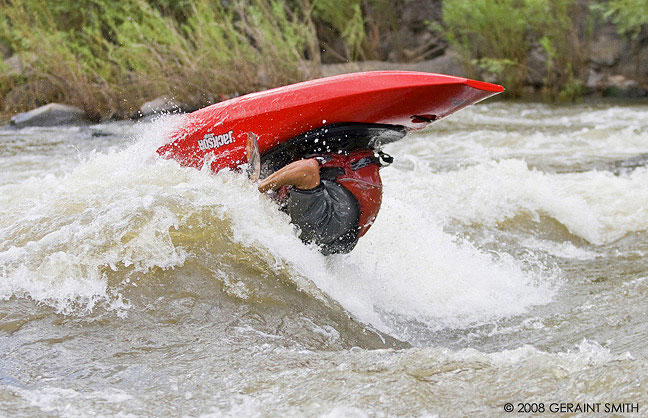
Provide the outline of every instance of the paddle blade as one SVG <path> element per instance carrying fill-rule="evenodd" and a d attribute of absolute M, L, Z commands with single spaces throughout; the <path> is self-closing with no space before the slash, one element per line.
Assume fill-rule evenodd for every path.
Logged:
<path fill-rule="evenodd" d="M 248 176 L 252 182 L 256 182 L 259 178 L 260 174 L 260 163 L 261 159 L 260 154 L 258 141 L 256 135 L 249 131 L 247 137 L 246 150 L 248 166 L 247 171 Z"/>

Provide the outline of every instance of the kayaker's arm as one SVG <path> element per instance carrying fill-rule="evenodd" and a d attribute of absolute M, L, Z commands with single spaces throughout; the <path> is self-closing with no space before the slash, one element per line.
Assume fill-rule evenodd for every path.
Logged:
<path fill-rule="evenodd" d="M 258 186 L 258 190 L 263 193 L 271 189 L 277 189 L 285 185 L 291 185 L 304 190 L 308 190 L 313 189 L 320 184 L 319 163 L 314 158 L 296 161 L 287 165 L 269 176 L 260 182 Z"/>

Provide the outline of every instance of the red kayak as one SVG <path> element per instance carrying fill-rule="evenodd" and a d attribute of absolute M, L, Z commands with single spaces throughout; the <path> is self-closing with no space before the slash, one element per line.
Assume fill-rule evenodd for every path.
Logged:
<path fill-rule="evenodd" d="M 186 115 L 181 128 L 172 134 L 170 142 L 157 150 L 160 155 L 178 160 L 183 165 L 201 168 L 208 158 L 212 169 L 234 168 L 247 161 L 245 147 L 249 131 L 257 136 L 262 159 L 282 153 L 285 160 L 313 152 L 349 150 L 357 141 L 356 147 L 376 147 L 401 138 L 409 131 L 420 129 L 467 106 L 503 91 L 503 86 L 457 77 L 430 73 L 386 71 L 349 74 L 319 79 L 250 94 L 215 104 Z"/>

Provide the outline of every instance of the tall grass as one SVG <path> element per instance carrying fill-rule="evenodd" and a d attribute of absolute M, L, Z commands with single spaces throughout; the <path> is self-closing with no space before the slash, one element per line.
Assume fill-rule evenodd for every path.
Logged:
<path fill-rule="evenodd" d="M 21 84 L 27 98 L 31 90 L 47 90 L 50 96 L 81 107 L 95 119 L 128 116 L 145 100 L 164 94 L 197 107 L 214 101 L 217 93 L 244 93 L 304 79 L 311 76 L 317 69 L 319 53 L 308 4 L 300 2 L 300 7 L 288 8 L 282 0 L 233 0 L 229 2 L 210 0 L 186 0 L 182 2 L 133 0 L 110 2 L 98 0 L 79 0 L 73 5 L 43 0 L 25 0 L 21 2 L 1 2 L 3 14 L 0 18 L 0 35 L 19 55 L 26 68 L 26 79 L 3 72 L 0 78 L 0 95 Z M 20 101 L 7 104 L 9 110 L 24 110 L 34 103 Z"/>

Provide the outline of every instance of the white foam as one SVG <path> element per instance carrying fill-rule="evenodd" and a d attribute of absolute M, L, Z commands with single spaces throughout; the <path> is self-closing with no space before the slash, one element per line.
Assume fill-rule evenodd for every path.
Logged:
<path fill-rule="evenodd" d="M 90 391 L 84 392 L 71 389 L 52 387 L 46 387 L 32 390 L 17 388 L 12 388 L 18 395 L 24 399 L 32 406 L 44 412 L 51 413 L 60 413 L 70 417 L 84 417 L 94 414 L 93 407 L 95 403 L 106 404 L 121 404 L 134 399 L 133 396 L 123 391 L 115 389 L 107 389 L 99 391 Z M 119 416 L 124 418 L 135 417 L 136 415 L 121 412 Z"/>
<path fill-rule="evenodd" d="M 648 108 L 644 106 L 622 106 L 602 108 L 585 105 L 567 107 L 554 107 L 538 104 L 493 103 L 470 107 L 457 114 L 434 124 L 427 130 L 388 147 L 388 151 L 400 156 L 413 155 L 434 162 L 458 158 L 467 159 L 488 157 L 499 158 L 518 158 L 541 157 L 543 161 L 576 162 L 592 159 L 627 157 L 648 152 L 648 125 L 643 121 L 648 120 Z"/>
<path fill-rule="evenodd" d="M 432 328 L 465 326 L 525 312 L 530 306 L 547 303 L 551 300 L 555 283 L 553 275 L 542 276 L 546 271 L 530 271 L 538 260 L 529 260 L 528 265 L 503 253 L 485 253 L 443 231 L 439 223 L 422 208 L 405 203 L 398 194 L 394 194 L 386 199 L 379 220 L 351 254 L 325 258 L 314 248 L 305 247 L 281 222 L 288 222 L 268 213 L 262 214 L 252 206 L 246 206 L 245 212 L 232 215 L 234 239 L 251 247 L 268 249 L 268 264 L 277 271 L 289 267 L 297 284 L 317 297 L 319 290 L 323 291 L 357 318 L 386 332 L 398 335 L 399 331 L 385 321 L 385 315 L 404 321 L 419 321 Z"/>
<path fill-rule="evenodd" d="M 137 141 L 121 151 L 111 150 L 105 153 L 92 153 L 72 171 L 59 175 L 48 174 L 41 178 L 31 178 L 20 183 L 1 186 L 0 203 L 0 298 L 25 297 L 54 306 L 59 312 L 68 313 L 82 309 L 90 311 L 100 302 L 120 311 L 128 307 L 119 293 L 119 287 L 108 287 L 108 274 L 112 271 L 133 271 L 133 280 L 127 277 L 123 284 L 137 285 L 137 277 L 153 268 L 180 268 L 191 255 L 180 245 L 174 245 L 172 234 L 178 229 L 212 227 L 209 222 L 219 222 L 231 232 L 230 240 L 243 243 L 262 255 L 270 268 L 282 273 L 288 267 L 297 272 L 293 278 L 296 284 L 324 300 L 323 294 L 307 279 L 309 270 L 314 267 L 325 276 L 326 258 L 315 250 L 306 248 L 295 234 L 287 216 L 279 211 L 271 199 L 258 193 L 255 186 L 240 174 L 223 170 L 215 176 L 207 170 L 180 167 L 177 162 L 156 157 L 155 151 L 175 124 L 162 119 L 159 123 L 142 126 L 143 132 Z M 191 217 L 198 218 L 199 224 L 190 223 Z M 238 294 L 245 295 L 245 289 L 238 289 Z M 237 283 L 231 283 L 232 289 L 237 289 Z M 190 240 L 189 245 L 202 245 Z"/>
<path fill-rule="evenodd" d="M 454 352 L 445 350 L 448 356 L 454 359 L 484 361 L 499 367 L 504 367 L 522 363 L 534 363 L 543 364 L 548 367 L 558 364 L 569 372 L 577 371 L 593 365 L 601 365 L 616 361 L 631 361 L 635 358 L 628 352 L 617 354 L 612 353 L 609 349 L 602 346 L 597 342 L 584 339 L 574 347 L 564 352 L 550 353 L 540 350 L 530 345 L 525 345 L 514 349 L 491 353 L 483 353 L 477 350 L 470 348 Z"/>
<path fill-rule="evenodd" d="M 224 409 L 212 408 L 212 412 L 200 414 L 198 418 L 228 418 L 247 417 L 254 418 L 267 416 L 268 412 L 263 407 L 260 401 L 257 400 L 252 397 L 244 395 L 235 395 L 228 400 L 230 404 L 228 409 L 222 408 Z M 189 415 L 184 415 L 184 417 L 192 417 Z"/>
<path fill-rule="evenodd" d="M 580 248 L 579 248 L 570 242 L 558 242 L 533 238 L 527 238 L 520 241 L 521 244 L 526 247 L 533 250 L 539 250 L 556 257 L 579 260 L 591 260 L 600 256 L 598 253 Z"/>
<path fill-rule="evenodd" d="M 492 161 L 482 157 L 471 160 L 473 165 L 439 173 L 430 170 L 427 156 L 409 155 L 409 163 L 384 170 L 385 201 L 377 222 L 351 255 L 326 258 L 312 248 L 306 248 L 295 235 L 287 217 L 277 211 L 275 205 L 238 174 L 224 171 L 216 175 L 179 166 L 175 162 L 155 158 L 155 149 L 163 141 L 162 128 L 153 123 L 139 140 L 124 150 L 92 154 L 69 174 L 30 179 L 19 184 L 2 186 L 1 202 L 0 297 L 25 296 L 51 304 L 64 312 L 79 303 L 90 309 L 100 300 L 110 299 L 120 307 L 127 306 L 108 286 L 105 270 L 130 268 L 142 273 L 154 268 L 179 268 L 191 254 L 173 243 L 171 232 L 186 225 L 187 217 L 205 210 L 208 216 L 228 222 L 232 231 L 232 239 L 260 252 L 271 269 L 281 272 L 288 268 L 298 286 L 325 301 L 322 291 L 358 318 L 384 330 L 392 331 L 386 318 L 420 321 L 431 327 L 465 326 L 523 313 L 533 306 L 549 302 L 555 289 L 555 277 L 534 258 L 516 259 L 503 252 L 485 252 L 443 230 L 446 226 L 456 222 L 497 227 L 498 223 L 522 214 L 551 216 L 575 234 L 595 244 L 610 242 L 626 234 L 644 229 L 648 219 L 647 170 L 638 168 L 624 178 L 603 172 L 550 174 L 531 169 L 521 160 Z M 590 256 L 569 245 L 526 242 L 527 247 L 579 258 Z M 231 282 L 232 292 L 245 298 L 247 290 Z"/>
<path fill-rule="evenodd" d="M 384 314 L 399 317 L 403 322 L 416 321 L 434 329 L 445 327 L 462 327 L 522 313 L 532 306 L 550 302 L 556 278 L 546 271 L 531 270 L 537 260 L 516 260 L 505 253 L 488 253 L 477 249 L 468 242 L 446 233 L 431 213 L 411 202 L 403 202 L 396 192 L 386 196 L 380 218 L 350 256 L 338 256 L 331 269 L 334 275 L 324 288 L 353 313 L 387 332 L 396 333 L 405 339 L 407 335 L 384 324 Z"/>
<path fill-rule="evenodd" d="M 321 415 L 321 418 L 365 418 L 369 417 L 369 414 L 361 409 L 349 406 L 344 406 L 340 405 L 333 408 L 327 413 Z"/>
<path fill-rule="evenodd" d="M 129 306 L 119 295 L 119 288 L 109 288 L 107 274 L 112 270 L 131 270 L 136 276 L 155 268 L 180 268 L 191 254 L 173 242 L 172 231 L 188 227 L 188 218 L 197 215 L 228 224 L 232 232 L 230 239 L 253 249 L 266 261 L 268 268 L 280 273 L 289 269 L 292 279 L 300 288 L 325 301 L 325 293 L 356 317 L 388 332 L 395 331 L 385 321 L 385 316 L 423 322 L 432 327 L 461 326 L 523 312 L 531 306 L 551 300 L 553 278 L 529 270 L 535 261 L 516 260 L 504 253 L 485 253 L 443 231 L 440 221 L 446 214 L 426 199 L 406 203 L 406 194 L 419 192 L 419 187 L 429 187 L 424 183 L 403 183 L 402 179 L 386 178 L 386 199 L 378 222 L 349 256 L 324 257 L 314 248 L 306 248 L 295 234 L 285 214 L 280 213 L 269 198 L 259 194 L 243 175 L 225 171 L 216 174 L 180 167 L 176 162 L 155 158 L 155 151 L 165 130 L 154 124 L 150 130 L 158 133 L 145 135 L 124 150 L 92 154 L 69 174 L 50 175 L 3 187 L 0 258 L 0 298 L 19 296 L 50 304 L 62 312 L 69 312 L 79 305 L 90 311 L 98 302 L 108 301 L 115 310 Z M 431 175 L 439 201 L 451 201 L 466 190 L 449 190 L 450 181 L 443 190 L 443 177 Z M 496 216 L 486 211 L 479 213 L 471 212 L 483 221 Z M 229 283 L 234 292 L 245 296 L 246 290 Z M 502 195 L 485 190 L 484 197 L 497 199 Z M 406 193 L 397 190 L 406 186 Z"/>
<path fill-rule="evenodd" d="M 477 165 L 449 172 L 431 173 L 424 164 L 417 164 L 411 171 L 401 170 L 385 171 L 383 178 L 393 184 L 406 185 L 408 193 L 412 193 L 439 217 L 464 223 L 492 226 L 521 214 L 536 216 L 546 215 L 555 219 L 575 234 L 594 244 L 602 244 L 614 241 L 629 233 L 646 230 L 648 223 L 648 190 L 644 186 L 648 181 L 648 168 L 639 168 L 625 176 L 616 176 L 612 173 L 595 171 L 559 174 L 542 172 L 528 167 L 523 160 L 504 160 L 500 161 L 487 161 Z"/>
<path fill-rule="evenodd" d="M 32 178 L 17 184 L 9 184 L 1 188 L 0 203 L 0 298 L 6 299 L 12 296 L 27 296 L 37 301 L 49 303 L 62 312 L 69 312 L 76 304 L 91 310 L 97 301 L 110 299 L 114 309 L 122 309 L 127 306 L 107 287 L 106 270 L 132 266 L 135 270 L 144 271 L 154 266 L 166 268 L 182 264 L 186 256 L 181 249 L 174 247 L 169 236 L 169 229 L 177 227 L 179 220 L 171 207 L 157 204 L 175 191 L 184 187 L 183 182 L 168 176 L 171 171 L 179 172 L 176 162 L 154 160 L 154 152 L 160 135 L 147 135 L 148 141 L 141 141 L 123 151 L 112 151 L 105 154 L 95 153 L 69 173 L 57 176 L 49 174 L 42 178 Z M 169 122 L 159 125 L 152 125 L 151 131 L 167 132 L 170 127 Z M 189 175 L 201 175 L 194 169 Z"/>

